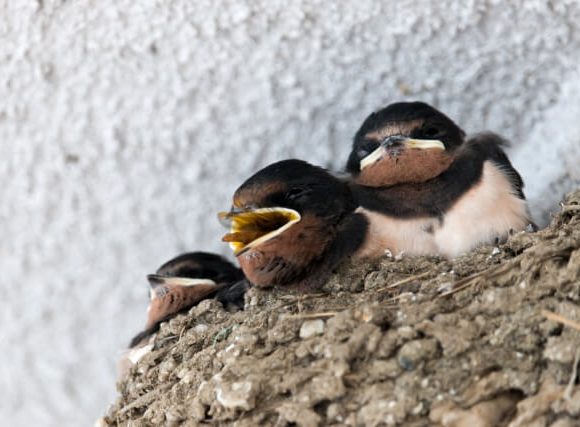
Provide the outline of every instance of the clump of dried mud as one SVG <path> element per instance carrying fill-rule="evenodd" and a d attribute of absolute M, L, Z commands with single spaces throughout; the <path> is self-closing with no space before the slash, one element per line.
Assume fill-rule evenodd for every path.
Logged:
<path fill-rule="evenodd" d="M 580 190 L 570 195 L 549 228 L 536 233 L 518 233 L 498 247 L 488 246 L 451 262 L 433 257 L 393 259 L 386 258 L 371 264 L 344 266 L 327 284 L 321 293 L 302 295 L 252 289 L 247 296 L 244 312 L 228 313 L 216 301 L 205 301 L 189 312 L 161 326 L 153 351 L 143 357 L 118 386 L 120 396 L 101 421 L 101 425 L 193 425 L 208 424 L 247 426 L 265 425 L 430 426 L 545 426 L 560 427 L 580 425 L 580 386 L 576 370 L 580 349 Z"/>

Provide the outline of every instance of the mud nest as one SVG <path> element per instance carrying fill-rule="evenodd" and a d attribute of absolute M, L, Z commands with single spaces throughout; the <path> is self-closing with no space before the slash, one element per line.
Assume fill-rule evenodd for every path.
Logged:
<path fill-rule="evenodd" d="M 549 228 L 535 233 L 523 232 L 512 236 L 505 244 L 483 247 L 470 254 L 451 261 L 433 257 L 395 259 L 388 257 L 369 264 L 345 265 L 317 293 L 303 294 L 253 289 L 247 294 L 245 311 L 229 313 L 216 301 L 208 300 L 161 326 L 152 351 L 144 356 L 117 385 L 120 396 L 99 424 L 104 425 L 222 425 L 251 426 L 261 425 L 434 426 L 555 426 L 580 426 L 580 387 L 577 369 L 580 349 L 580 190 L 568 196 Z"/>

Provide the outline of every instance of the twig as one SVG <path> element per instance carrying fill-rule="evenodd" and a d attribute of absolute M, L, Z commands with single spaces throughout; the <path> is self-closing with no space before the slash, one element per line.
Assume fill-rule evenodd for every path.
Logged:
<path fill-rule="evenodd" d="M 580 205 L 563 205 L 561 209 L 562 213 L 580 211 Z"/>
<path fill-rule="evenodd" d="M 292 302 L 301 301 L 319 297 L 323 297 L 329 295 L 325 293 L 315 293 L 317 294 L 296 295 L 282 295 L 278 297 L 281 300 L 289 300 Z"/>
<path fill-rule="evenodd" d="M 176 335 L 170 335 L 163 338 L 160 338 L 154 342 L 154 345 L 153 350 L 156 351 L 162 349 L 166 343 L 170 342 L 177 339 L 177 340 L 180 338 Z"/>
<path fill-rule="evenodd" d="M 321 312 L 319 313 L 310 313 L 291 315 L 284 315 L 283 318 L 286 319 L 307 319 L 325 317 L 332 317 L 339 313 L 337 312 Z"/>
<path fill-rule="evenodd" d="M 478 279 L 483 278 L 489 280 L 494 278 L 502 274 L 513 266 L 514 263 L 510 262 L 498 266 L 490 268 L 481 272 L 475 273 L 460 280 L 452 284 L 452 289 L 443 293 L 438 296 L 443 297 L 453 294 L 473 285 Z M 517 261 L 520 262 L 519 258 Z"/>
<path fill-rule="evenodd" d="M 572 393 L 572 389 L 573 391 L 575 381 L 578 373 L 578 365 L 580 361 L 580 348 L 578 348 L 575 357 L 572 368 L 572 374 L 565 390 L 563 396 L 567 401 L 571 401 Z"/>
<path fill-rule="evenodd" d="M 385 289 L 391 289 L 400 286 L 418 279 L 420 279 L 427 276 L 432 273 L 429 271 L 427 271 L 422 273 L 408 277 L 404 279 L 398 281 L 392 284 L 386 285 L 375 290 L 377 291 L 381 291 Z"/>
<path fill-rule="evenodd" d="M 158 397 L 158 395 L 172 387 L 175 383 L 170 383 L 162 385 L 157 388 L 152 390 L 137 398 L 119 410 L 117 414 L 121 415 L 131 410 L 132 409 L 142 407 L 147 405 Z"/>
<path fill-rule="evenodd" d="M 278 298 L 284 300 L 289 300 L 291 301 L 280 304 L 274 308 L 275 311 L 278 310 L 289 307 L 293 305 L 298 304 L 311 299 L 327 296 L 329 294 L 323 293 L 317 294 L 312 294 L 297 296 L 289 295 L 285 295 Z"/>
<path fill-rule="evenodd" d="M 580 331 L 580 323 L 567 318 L 563 316 L 553 312 L 546 310 L 542 310 L 541 313 L 542 315 L 550 320 L 563 324 L 579 331 Z"/>
<path fill-rule="evenodd" d="M 451 290 L 439 295 L 439 297 L 444 297 L 453 294 L 473 285 L 479 278 L 483 278 L 487 280 L 490 280 L 502 274 L 515 266 L 522 261 L 520 256 L 505 263 L 471 275 L 454 283 Z M 540 265 L 549 260 L 556 258 L 565 257 L 567 253 L 571 252 L 571 249 L 568 248 L 564 249 L 558 249 L 547 254 L 546 254 L 541 258 L 536 260 L 536 265 Z M 580 324 L 576 324 L 578 329 Z"/>
<path fill-rule="evenodd" d="M 180 332 L 178 341 L 181 341 L 182 338 L 184 333 L 185 333 L 186 327 L 184 326 L 181 330 Z"/>
<path fill-rule="evenodd" d="M 395 302 L 400 299 L 413 296 L 415 294 L 408 292 L 404 292 L 389 299 L 384 301 L 382 305 L 390 305 L 390 304 Z"/>

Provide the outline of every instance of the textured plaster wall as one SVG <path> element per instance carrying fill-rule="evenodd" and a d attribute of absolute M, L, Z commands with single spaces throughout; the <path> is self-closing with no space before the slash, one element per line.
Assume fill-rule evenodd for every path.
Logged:
<path fill-rule="evenodd" d="M 202 249 L 226 252 L 214 212 L 228 207 L 230 195 L 240 181 L 260 167 L 280 158 L 298 157 L 337 168 L 344 164 L 353 132 L 371 110 L 394 100 L 423 99 L 440 107 L 470 131 L 493 129 L 515 141 L 511 153 L 526 182 L 536 215 L 553 208 L 562 193 L 580 182 L 580 112 L 579 33 L 580 9 L 576 1 L 417 0 L 340 2 L 256 0 L 250 1 L 0 0 L 0 284 L 2 291 L 0 342 L 0 417 L 6 425 L 88 425 L 114 396 L 115 362 L 130 337 L 144 323 L 147 287 L 143 276 L 180 251 Z"/>

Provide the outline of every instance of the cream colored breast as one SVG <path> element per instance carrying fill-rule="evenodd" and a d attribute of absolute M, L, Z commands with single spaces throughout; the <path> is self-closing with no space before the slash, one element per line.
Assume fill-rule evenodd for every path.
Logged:
<path fill-rule="evenodd" d="M 530 222 L 526 202 L 515 195 L 509 181 L 496 165 L 488 161 L 484 165 L 482 178 L 479 183 L 459 199 L 445 215 L 443 225 L 435 230 L 435 244 L 439 253 L 448 257 L 455 257 L 471 250 L 481 244 L 494 242 L 497 238 L 502 239 L 506 238 L 511 230 L 516 231 L 524 230 Z"/>
<path fill-rule="evenodd" d="M 436 231 L 437 220 L 429 218 L 413 219 L 399 219 L 391 217 L 359 207 L 356 211 L 365 215 L 369 222 L 369 229 L 363 246 L 353 256 L 362 258 L 369 257 L 377 257 L 385 254 L 386 251 L 390 251 L 394 256 L 403 253 L 407 255 L 418 255 L 433 254 L 437 253 L 437 247 L 435 243 L 433 232 L 429 232 L 428 230 Z"/>
<path fill-rule="evenodd" d="M 369 229 L 363 246 L 355 253 L 354 257 L 379 257 L 389 250 L 394 256 L 403 253 L 407 255 L 441 255 L 452 258 L 467 252 L 482 244 L 489 243 L 506 238 L 510 231 L 520 231 L 525 229 L 530 221 L 525 200 L 520 199 L 514 194 L 510 183 L 503 173 L 491 161 L 484 164 L 482 179 L 479 183 L 462 196 L 445 215 L 442 224 L 435 218 L 399 219 L 358 207 L 357 212 L 364 214 L 369 222 Z"/>

